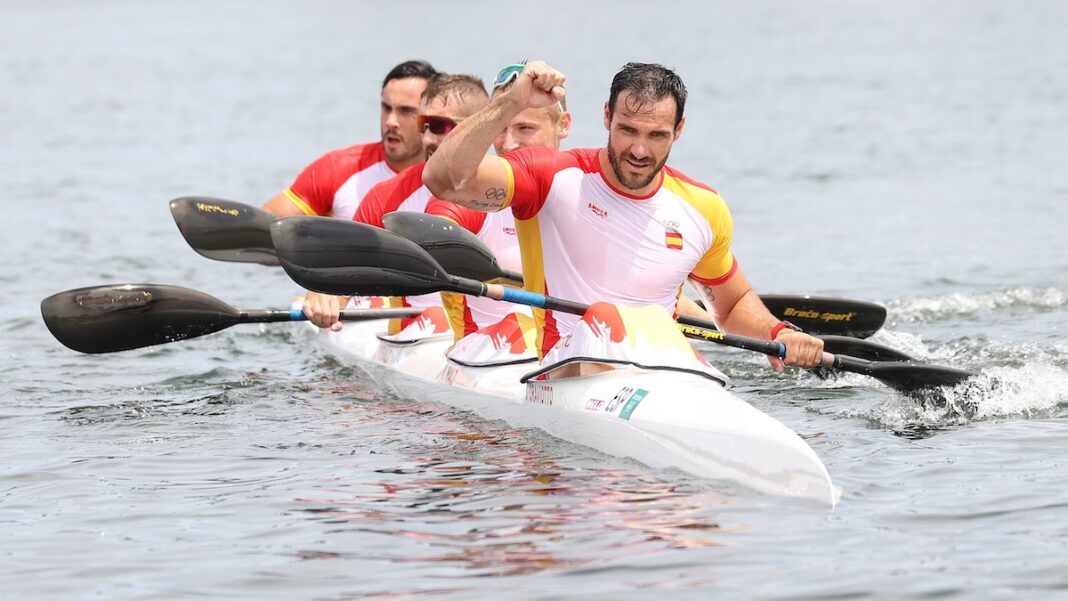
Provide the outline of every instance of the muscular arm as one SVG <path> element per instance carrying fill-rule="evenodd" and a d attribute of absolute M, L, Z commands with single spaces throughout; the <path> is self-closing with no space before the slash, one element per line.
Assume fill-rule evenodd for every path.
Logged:
<path fill-rule="evenodd" d="M 490 212 L 502 209 L 506 203 L 509 182 L 507 168 L 502 158 L 485 154 L 495 138 L 513 118 L 523 110 L 522 106 L 510 101 L 505 94 L 494 99 L 489 105 L 461 123 L 446 137 L 427 163 L 423 173 L 423 182 L 435 196 L 475 210 Z"/>
<path fill-rule="evenodd" d="M 544 108 L 564 98 L 563 84 L 566 78 L 558 71 L 541 61 L 529 62 L 510 89 L 495 98 L 484 108 L 462 122 L 446 137 L 428 162 L 423 174 L 423 182 L 434 195 L 472 209 L 488 212 L 500 210 L 509 203 L 509 173 L 507 163 L 499 157 L 486 156 L 486 152 L 494 140 L 513 118 L 527 108 Z"/>
<path fill-rule="evenodd" d="M 711 320 L 712 316 L 694 301 L 684 294 L 680 294 L 676 307 L 676 311 L 679 315 L 683 315 L 702 319 Z"/>
<path fill-rule="evenodd" d="M 739 267 L 732 277 L 722 284 L 710 286 L 691 279 L 695 288 L 702 297 L 715 322 L 720 329 L 727 332 L 757 338 L 767 339 L 779 321 L 766 308 Z M 787 346 L 785 364 L 803 367 L 814 367 L 820 364 L 823 350 L 823 341 L 803 333 L 784 328 L 776 335 L 775 340 Z M 776 371 L 782 371 L 783 361 L 777 357 L 768 356 L 769 361 Z"/>
<path fill-rule="evenodd" d="M 719 328 L 724 331 L 752 337 L 767 339 L 778 321 L 767 309 L 752 288 L 740 267 L 725 283 L 714 286 L 709 286 L 691 278 L 692 284 L 702 297 L 706 308 Z"/>

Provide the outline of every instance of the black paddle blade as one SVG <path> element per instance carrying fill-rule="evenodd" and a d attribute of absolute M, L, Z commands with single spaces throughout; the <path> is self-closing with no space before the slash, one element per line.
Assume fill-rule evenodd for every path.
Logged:
<path fill-rule="evenodd" d="M 81 288 L 55 294 L 44 299 L 41 304 L 41 312 L 47 327 L 57 340 L 69 348 L 84 353 L 106 353 L 133 349 L 201 336 L 229 327 L 238 322 L 239 314 L 234 308 L 206 294 L 177 286 L 146 284 L 124 284 Z"/>
<path fill-rule="evenodd" d="M 415 243 L 429 253 L 449 274 L 481 281 L 520 278 L 518 284 L 522 283 L 521 276 L 505 271 L 501 266 L 492 251 L 475 235 L 453 222 L 438 216 L 412 212 L 394 212 L 384 216 L 383 221 L 386 229 Z"/>
<path fill-rule="evenodd" d="M 871 375 L 893 388 L 905 394 L 917 394 L 936 387 L 955 386 L 974 376 L 974 373 L 962 370 L 916 362 L 895 362 L 875 362 L 871 368 Z"/>
<path fill-rule="evenodd" d="M 880 329 L 886 320 L 886 308 L 874 303 L 840 298 L 761 294 L 760 297 L 771 313 L 777 317 L 793 323 L 808 333 L 847 336 L 859 338 L 867 338 Z"/>
<path fill-rule="evenodd" d="M 943 386 L 955 386 L 976 375 L 969 371 L 912 361 L 894 361 L 876 362 L 843 355 L 835 355 L 834 367 L 846 371 L 870 376 L 879 380 L 888 386 L 908 395 L 920 394 Z"/>
<path fill-rule="evenodd" d="M 171 213 L 181 233 L 191 247 L 200 254 L 213 260 L 248 263 L 255 263 L 272 266 L 280 265 L 274 251 L 270 234 L 270 225 L 276 218 L 273 214 L 247 204 L 215 198 L 190 196 L 178 198 L 170 202 Z"/>
<path fill-rule="evenodd" d="M 296 283 L 310 290 L 327 294 L 404 296 L 424 294 L 450 289 L 449 276 L 436 261 L 415 243 L 385 230 L 356 222 L 315 217 L 287 217 L 274 222 L 271 227 L 272 240 L 282 267 Z"/>
<path fill-rule="evenodd" d="M 847 355 L 873 361 L 915 361 L 912 357 L 905 353 L 884 345 L 852 337 L 829 335 L 816 336 L 824 341 L 824 351 L 837 355 Z"/>

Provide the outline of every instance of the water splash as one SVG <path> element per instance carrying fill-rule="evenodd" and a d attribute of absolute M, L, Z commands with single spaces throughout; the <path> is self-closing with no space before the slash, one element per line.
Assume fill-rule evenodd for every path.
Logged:
<path fill-rule="evenodd" d="M 886 304 L 892 322 L 926 322 L 955 317 L 970 317 L 1007 309 L 1023 312 L 1047 312 L 1068 308 L 1068 292 L 1055 288 L 1041 288 L 1015 287 L 1002 290 L 976 294 L 956 292 L 932 297 L 917 297 L 895 300 Z"/>
<path fill-rule="evenodd" d="M 1028 364 L 1018 367 L 991 367 L 985 369 L 975 377 L 957 386 L 937 389 L 920 396 L 907 397 L 895 395 L 886 402 L 870 409 L 865 417 L 907 436 L 923 436 L 935 431 L 976 421 L 1011 418 L 1027 419 L 1057 417 L 1065 414 L 1068 407 L 1068 372 L 1058 366 L 1046 364 Z"/>

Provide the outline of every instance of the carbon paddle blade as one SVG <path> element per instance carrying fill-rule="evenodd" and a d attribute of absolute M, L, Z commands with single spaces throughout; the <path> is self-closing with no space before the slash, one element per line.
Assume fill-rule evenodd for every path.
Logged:
<path fill-rule="evenodd" d="M 822 335 L 817 337 L 824 341 L 824 350 L 836 355 L 840 354 L 847 355 L 873 361 L 914 361 L 913 357 L 887 346 L 865 340 L 844 336 Z"/>
<path fill-rule="evenodd" d="M 521 285 L 522 275 L 504 270 L 493 253 L 477 236 L 453 222 L 438 216 L 412 212 L 394 212 L 384 216 L 383 221 L 386 229 L 415 243 L 429 253 L 449 274 L 481 281 L 506 279 Z"/>
<path fill-rule="evenodd" d="M 908 395 L 922 393 L 938 387 L 955 386 L 977 375 L 969 371 L 912 361 L 895 361 L 877 362 L 839 355 L 835 357 L 834 367 L 847 371 L 874 377 L 888 386 Z"/>
<path fill-rule="evenodd" d="M 976 375 L 967 371 L 922 363 L 908 362 L 880 362 L 875 364 L 871 375 L 895 389 L 907 394 L 915 394 L 934 387 L 955 386 Z"/>
<path fill-rule="evenodd" d="M 356 222 L 314 217 L 288 217 L 274 221 L 271 227 L 273 244 L 282 267 L 297 284 L 317 292 L 340 295 L 393 296 L 418 295 L 452 289 L 448 273 L 429 255 L 415 243 L 385 230 Z"/>
<path fill-rule="evenodd" d="M 885 307 L 874 303 L 841 298 L 786 295 L 767 295 L 761 294 L 760 297 L 771 313 L 777 317 L 794 323 L 808 333 L 867 338 L 883 326 L 887 315 Z"/>
<path fill-rule="evenodd" d="M 273 214 L 247 204 L 215 198 L 191 196 L 178 198 L 170 202 L 170 209 L 173 218 L 185 240 L 196 252 L 210 259 L 231 262 L 254 263 L 272 266 L 280 265 L 274 251 L 270 234 L 270 225 L 276 218 Z"/>
<path fill-rule="evenodd" d="M 238 322 L 239 314 L 234 308 L 204 293 L 175 286 L 148 284 L 123 284 L 81 288 L 55 294 L 44 299 L 41 304 L 42 317 L 53 336 L 67 347 L 82 353 L 107 353 L 133 349 L 202 336 L 229 327 Z"/>

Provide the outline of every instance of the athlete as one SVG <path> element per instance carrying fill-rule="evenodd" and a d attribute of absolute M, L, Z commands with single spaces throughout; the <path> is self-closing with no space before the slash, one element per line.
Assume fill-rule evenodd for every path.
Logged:
<path fill-rule="evenodd" d="M 449 219 L 475 234 L 484 242 L 504 269 L 516 272 L 523 271 L 513 215 L 507 211 L 488 214 L 432 197 L 425 212 Z M 540 146 L 557 150 L 570 131 L 572 118 L 562 101 L 543 108 L 529 108 L 516 115 L 494 139 L 493 148 L 498 156 L 529 146 Z M 453 293 L 445 293 L 444 299 L 451 326 L 457 340 L 482 328 L 493 327 L 514 312 L 530 315 L 522 307 L 485 298 L 472 297 Z M 496 97 L 508 90 L 525 67 L 525 63 L 514 63 L 501 69 L 494 81 L 492 96 Z"/>
<path fill-rule="evenodd" d="M 564 98 L 564 75 L 541 61 L 528 64 L 512 88 L 494 98 L 487 107 L 463 122 L 444 140 L 423 172 L 424 182 L 435 196 L 487 213 L 509 208 L 515 217 L 522 253 L 526 289 L 588 304 L 601 301 L 627 306 L 656 304 L 673 314 L 682 285 L 689 279 L 700 293 L 720 329 L 739 334 L 776 340 L 787 346 L 786 363 L 803 367 L 817 366 L 822 355 L 822 341 L 804 334 L 771 315 L 753 290 L 729 249 L 733 233 L 730 213 L 719 193 L 665 165 L 671 149 L 683 132 L 686 90 L 679 76 L 661 65 L 630 63 L 614 76 L 603 118 L 610 137 L 605 148 L 558 151 L 542 147 L 527 147 L 498 158 L 485 152 L 504 126 L 525 109 L 548 107 Z M 572 330 L 580 317 L 535 309 L 539 350 L 543 355 Z M 783 361 L 769 356 L 774 369 L 782 371 Z"/>
<path fill-rule="evenodd" d="M 453 74 L 437 76 L 431 79 L 422 96 L 418 114 L 411 120 L 421 135 L 421 149 L 427 159 L 432 155 L 446 136 L 460 122 L 485 106 L 489 99 L 482 81 L 472 75 Z M 383 216 L 396 210 L 424 212 L 431 195 L 422 182 L 422 173 L 425 163 L 419 162 L 391 178 L 377 185 L 369 191 L 355 212 L 352 220 L 383 228 Z M 308 292 L 302 308 L 310 321 L 319 326 L 339 330 L 343 325 L 338 320 L 339 311 L 349 300 L 345 297 Z M 406 303 L 412 306 L 428 308 L 441 306 L 440 294 L 435 293 L 406 299 Z M 404 320 L 390 328 L 394 336 L 410 324 L 421 320 Z M 435 325 L 447 330 L 448 323 L 444 313 L 439 311 L 440 319 L 434 319 Z"/>
<path fill-rule="evenodd" d="M 415 119 L 419 111 L 420 99 L 429 79 L 438 73 L 426 61 L 407 61 L 397 65 L 385 77 L 381 88 L 380 141 L 357 145 L 329 152 L 317 159 L 302 171 L 291 186 L 265 203 L 262 208 L 280 217 L 295 215 L 316 215 L 350 219 L 364 197 L 373 186 L 394 176 L 399 172 L 425 160 L 420 135 L 416 127 Z"/>

